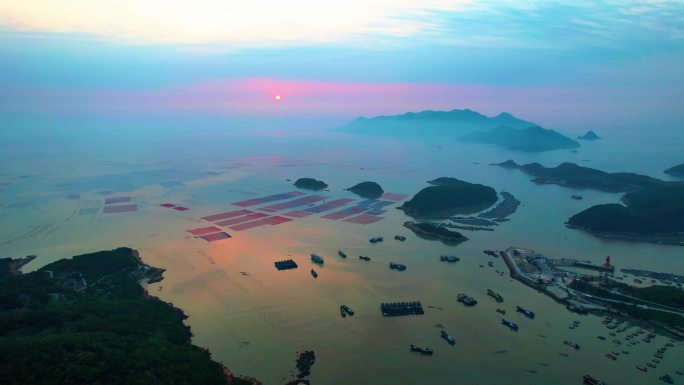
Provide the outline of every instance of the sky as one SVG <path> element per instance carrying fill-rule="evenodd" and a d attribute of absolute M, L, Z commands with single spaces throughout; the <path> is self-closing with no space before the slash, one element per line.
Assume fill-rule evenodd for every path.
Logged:
<path fill-rule="evenodd" d="M 606 127 L 663 126 L 681 130 L 684 113 L 684 1 L 662 0 L 643 1 L 429 0 L 264 1 L 178 0 L 0 0 L 0 115 L 62 114 L 179 114 L 208 116 L 349 118 L 432 109 L 469 108 L 492 116 L 503 111 L 552 127 Z"/>

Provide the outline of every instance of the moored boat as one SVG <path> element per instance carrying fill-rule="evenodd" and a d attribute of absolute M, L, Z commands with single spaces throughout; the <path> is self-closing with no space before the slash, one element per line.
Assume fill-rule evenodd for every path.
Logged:
<path fill-rule="evenodd" d="M 581 349 L 580 348 L 579 345 L 570 341 L 566 340 L 565 342 L 564 340 L 564 344 L 568 346 L 572 347 L 577 350 Z"/>
<path fill-rule="evenodd" d="M 457 296 L 457 301 L 462 303 L 467 306 L 473 306 L 477 304 L 477 302 L 474 298 L 460 292 Z"/>
<path fill-rule="evenodd" d="M 441 334 L 441 338 L 445 339 L 449 344 L 454 345 L 455 343 L 455 338 L 444 331 L 442 329 Z"/>
<path fill-rule="evenodd" d="M 340 308 L 340 310 L 342 317 L 346 317 L 347 315 L 351 316 L 355 315 L 354 314 L 353 310 L 346 305 L 341 305 Z"/>
<path fill-rule="evenodd" d="M 490 297 L 494 298 L 498 303 L 503 302 L 503 297 L 499 294 L 490 289 L 487 289 L 487 293 Z"/>
<path fill-rule="evenodd" d="M 535 318 L 535 313 L 519 306 L 516 306 L 517 311 L 532 319 Z"/>
<path fill-rule="evenodd" d="M 607 384 L 603 381 L 597 379 L 589 375 L 584 375 L 583 378 L 583 383 L 589 385 L 605 385 Z"/>
<path fill-rule="evenodd" d="M 517 331 L 518 331 L 519 327 L 517 324 L 504 319 L 502 319 L 502 324 L 506 326 L 512 330 Z"/>
<path fill-rule="evenodd" d="M 311 256 L 311 260 L 312 262 L 317 264 L 322 265 L 324 264 L 324 259 L 320 256 L 314 253 L 312 253 Z"/>
<path fill-rule="evenodd" d="M 391 270 L 404 271 L 406 270 L 406 266 L 402 264 L 391 262 L 389 263 L 389 267 Z"/>
<path fill-rule="evenodd" d="M 456 262 L 460 261 L 460 258 L 456 256 L 450 255 L 441 255 L 440 257 L 440 261 L 449 262 Z"/>
<path fill-rule="evenodd" d="M 425 347 L 420 347 L 412 344 L 411 346 L 410 344 L 410 351 L 414 352 L 418 352 L 424 355 L 433 355 L 433 351 L 431 348 Z"/>

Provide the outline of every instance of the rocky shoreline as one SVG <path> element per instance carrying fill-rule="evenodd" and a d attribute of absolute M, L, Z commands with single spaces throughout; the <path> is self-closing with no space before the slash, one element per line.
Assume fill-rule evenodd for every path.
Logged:
<path fill-rule="evenodd" d="M 416 235 L 431 239 L 436 239 L 446 243 L 455 244 L 463 242 L 470 239 L 457 232 L 448 230 L 445 228 L 437 225 L 426 223 L 417 223 L 408 221 L 403 224 L 403 226 L 413 231 Z"/>

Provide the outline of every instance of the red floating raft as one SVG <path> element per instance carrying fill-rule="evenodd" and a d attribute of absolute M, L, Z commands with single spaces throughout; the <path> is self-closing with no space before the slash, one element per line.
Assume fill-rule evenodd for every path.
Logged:
<path fill-rule="evenodd" d="M 408 195 L 403 194 L 391 193 L 387 192 L 389 193 L 385 193 L 381 198 L 382 199 L 395 201 L 399 201 L 405 199 Z"/>
<path fill-rule="evenodd" d="M 363 212 L 367 210 L 355 206 L 355 207 L 348 208 L 340 211 L 338 211 L 321 217 L 326 219 L 337 220 L 342 219 L 353 215 L 362 213 Z"/>
<path fill-rule="evenodd" d="M 205 235 L 218 232 L 222 232 L 220 231 L 222 230 L 214 226 L 207 226 L 209 227 L 204 227 L 188 230 L 187 231 L 194 235 L 198 236 Z"/>
<path fill-rule="evenodd" d="M 344 220 L 344 222 L 346 222 L 358 224 L 368 224 L 380 221 L 386 218 L 378 216 L 375 215 L 363 214 L 361 215 Z"/>
<path fill-rule="evenodd" d="M 219 232 L 217 233 L 216 233 L 205 235 L 198 237 L 210 242 L 212 242 L 229 238 L 231 238 L 231 236 L 227 233 L 223 232 Z"/>
<path fill-rule="evenodd" d="M 310 196 L 302 197 L 297 199 L 282 203 L 272 205 L 260 208 L 257 210 L 271 212 L 276 212 L 285 209 L 298 207 L 324 200 L 328 198 L 320 195 L 308 195 Z"/>
<path fill-rule="evenodd" d="M 223 219 L 231 218 L 248 214 L 252 213 L 251 211 L 244 209 L 240 210 L 234 211 L 202 217 L 201 219 L 212 222 L 217 221 Z"/>
<path fill-rule="evenodd" d="M 281 215 L 287 216 L 293 218 L 301 218 L 312 215 L 314 213 L 310 212 L 297 210 L 286 213 L 285 213 Z"/>
<path fill-rule="evenodd" d="M 292 219 L 287 218 L 279 216 L 273 216 L 271 217 L 265 218 L 250 222 L 245 223 L 230 227 L 230 229 L 237 231 L 241 231 L 256 227 L 267 225 L 276 225 L 292 221 Z"/>
<path fill-rule="evenodd" d="M 218 225 L 223 226 L 228 226 L 246 222 L 257 219 L 264 218 L 269 216 L 268 214 L 260 213 L 252 213 L 247 215 L 219 222 L 214 222 Z"/>
<path fill-rule="evenodd" d="M 290 192 L 277 194 L 264 197 L 247 200 L 238 202 L 235 202 L 232 204 L 241 207 L 246 207 L 260 204 L 270 202 L 287 199 L 303 195 L 306 194 L 298 191 L 292 191 Z"/>

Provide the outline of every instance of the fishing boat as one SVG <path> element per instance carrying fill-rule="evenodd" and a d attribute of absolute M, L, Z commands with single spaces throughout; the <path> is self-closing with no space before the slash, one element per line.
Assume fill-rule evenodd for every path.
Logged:
<path fill-rule="evenodd" d="M 502 319 L 502 324 L 506 326 L 512 330 L 517 331 L 518 331 L 519 327 L 518 325 L 512 322 Z"/>
<path fill-rule="evenodd" d="M 324 259 L 320 256 L 314 253 L 315 254 L 311 254 L 311 260 L 312 262 L 317 264 L 322 265 L 324 264 Z"/>
<path fill-rule="evenodd" d="M 442 329 L 441 334 L 441 338 L 445 339 L 449 344 L 454 345 L 455 343 L 455 338 L 444 331 Z"/>
<path fill-rule="evenodd" d="M 420 347 L 412 344 L 411 346 L 410 344 L 410 351 L 420 353 L 424 355 L 433 355 L 433 351 L 431 348 L 425 347 Z"/>

